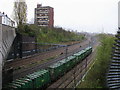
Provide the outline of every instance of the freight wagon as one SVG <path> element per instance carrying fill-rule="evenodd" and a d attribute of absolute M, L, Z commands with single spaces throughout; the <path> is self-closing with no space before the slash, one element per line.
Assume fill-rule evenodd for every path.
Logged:
<path fill-rule="evenodd" d="M 69 56 L 65 59 L 59 61 L 49 66 L 48 67 L 45 71 L 45 69 L 41 70 L 38 71 L 31 74 L 27 75 L 23 78 L 17 79 L 16 80 L 12 82 L 7 85 L 3 88 L 10 90 L 11 89 L 15 90 L 14 89 L 20 90 L 18 89 L 22 90 L 20 89 L 29 89 L 42 88 L 46 86 L 51 83 L 51 82 L 56 80 L 66 73 L 68 71 L 73 68 L 73 67 L 79 63 L 84 59 L 90 54 L 91 54 L 92 50 L 92 47 L 88 47 L 86 48 L 83 50 L 82 50 L 77 53 L 76 53 L 71 56 Z"/>

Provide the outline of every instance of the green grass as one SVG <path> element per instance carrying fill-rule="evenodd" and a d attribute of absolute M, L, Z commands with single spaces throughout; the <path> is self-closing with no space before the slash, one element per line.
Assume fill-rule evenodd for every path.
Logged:
<path fill-rule="evenodd" d="M 97 51 L 96 55 L 94 59 L 95 63 L 94 64 L 84 79 L 84 80 L 80 85 L 79 84 L 77 88 L 106 88 L 106 75 L 109 65 L 110 62 L 111 48 L 114 41 L 114 37 L 113 37 L 109 35 L 104 34 L 100 34 L 99 36 L 100 38 L 100 42 L 101 42 L 100 46 L 97 47 Z"/>
<path fill-rule="evenodd" d="M 45 42 L 50 43 L 58 43 L 63 42 L 76 41 L 80 41 L 84 39 L 85 39 L 85 38 L 84 34 L 78 35 L 80 34 L 76 34 L 75 32 L 68 31 L 60 27 L 49 28 L 47 27 L 41 27 L 34 25 L 22 25 L 17 31 L 23 35 L 34 36 L 36 36 L 37 40 L 37 42 L 42 43 L 47 43 Z"/>

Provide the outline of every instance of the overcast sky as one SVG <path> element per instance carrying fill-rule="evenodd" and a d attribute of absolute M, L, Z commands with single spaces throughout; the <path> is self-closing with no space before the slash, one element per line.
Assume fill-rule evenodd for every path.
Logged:
<path fill-rule="evenodd" d="M 43 5 L 44 6 L 50 6 L 54 8 L 54 26 L 59 26 L 64 28 L 68 30 L 76 30 L 79 32 L 83 31 L 92 32 L 99 32 L 112 33 L 116 33 L 118 25 L 118 1 L 120 0 L 26 0 L 28 9 L 27 11 L 28 17 L 27 16 L 28 22 L 29 22 L 33 21 L 34 15 L 34 8 L 36 8 L 37 4 L 38 3 Z M 5 12 L 8 16 L 12 18 L 13 6 L 13 4 L 14 0 L 0 0 L 0 10 L 1 12 Z"/>

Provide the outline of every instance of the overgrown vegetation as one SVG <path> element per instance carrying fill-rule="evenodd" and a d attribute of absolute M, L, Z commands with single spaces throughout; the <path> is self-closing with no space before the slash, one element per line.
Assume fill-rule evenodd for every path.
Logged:
<path fill-rule="evenodd" d="M 77 87 L 80 88 L 106 88 L 106 75 L 110 62 L 110 57 L 112 48 L 111 48 L 114 41 L 114 37 L 110 35 L 102 34 L 99 35 L 99 36 L 101 44 L 99 44 L 101 45 L 97 47 L 97 53 L 95 59 L 95 63 L 91 69 L 88 73 L 86 77 L 85 77 L 83 82 Z"/>
<path fill-rule="evenodd" d="M 74 41 L 79 40 L 79 41 L 85 38 L 84 35 L 79 35 L 73 32 L 67 31 L 61 28 L 53 28 L 43 27 L 39 27 L 35 25 L 28 25 L 26 24 L 27 18 L 27 5 L 25 0 L 15 0 L 14 5 L 13 15 L 15 22 L 16 20 L 17 26 L 17 32 L 23 35 L 34 36 L 36 37 L 38 44 L 39 42 L 42 43 L 58 43 L 63 42 Z"/>
<path fill-rule="evenodd" d="M 34 25 L 22 25 L 18 30 L 18 32 L 24 35 L 32 36 L 36 36 L 37 38 L 37 42 L 43 43 L 47 42 L 48 43 L 57 43 L 62 42 L 75 41 L 79 40 L 79 41 L 84 39 L 85 38 L 83 34 L 79 35 L 74 32 L 67 31 L 62 28 L 58 27 L 55 28 L 41 27 Z M 20 30 L 21 29 L 23 30 Z"/>

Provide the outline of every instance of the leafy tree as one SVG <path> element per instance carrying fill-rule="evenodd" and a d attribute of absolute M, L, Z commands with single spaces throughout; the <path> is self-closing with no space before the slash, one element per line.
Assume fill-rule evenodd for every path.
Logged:
<path fill-rule="evenodd" d="M 15 0 L 14 5 L 14 20 L 16 21 L 17 25 L 18 26 L 23 25 L 21 24 L 26 23 L 27 19 L 27 5 L 25 1 L 26 0 Z"/>

